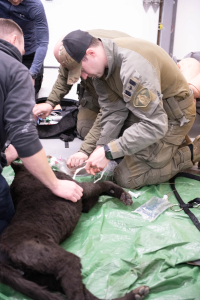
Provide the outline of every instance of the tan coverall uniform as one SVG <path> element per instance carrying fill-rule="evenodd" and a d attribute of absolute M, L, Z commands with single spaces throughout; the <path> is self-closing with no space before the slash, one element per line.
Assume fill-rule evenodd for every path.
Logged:
<path fill-rule="evenodd" d="M 81 80 L 80 88 L 79 101 L 79 112 L 77 116 L 77 130 L 79 135 L 83 138 L 85 137 L 93 125 L 94 122 L 100 109 L 98 102 L 98 97 L 93 86 L 92 79 L 88 78 L 87 80 Z M 68 73 L 68 69 L 63 68 L 60 64 L 58 77 L 46 102 L 50 104 L 53 107 L 60 103 L 63 97 L 68 94 L 72 87 L 72 85 L 67 84 Z M 108 38 L 112 39 L 120 37 L 129 37 L 129 35 L 119 31 L 111 30 L 96 29 L 94 30 L 87 30 L 92 36 L 100 38 Z"/>
<path fill-rule="evenodd" d="M 138 188 L 145 185 L 161 183 L 168 180 L 181 170 L 192 166 L 191 156 L 191 152 L 188 146 L 180 147 L 182 145 L 186 135 L 191 128 L 195 119 L 196 111 L 192 93 L 184 77 L 168 54 L 160 47 L 152 43 L 140 39 L 128 38 L 114 39 L 116 40 L 102 39 L 103 46 L 108 60 L 108 68 L 101 79 L 96 78 L 92 80 L 99 98 L 99 102 L 102 112 L 97 119 L 82 145 L 80 151 L 90 154 L 99 145 L 109 144 L 113 158 L 125 157 L 115 169 L 115 178 L 118 184 L 124 187 L 131 188 Z"/>

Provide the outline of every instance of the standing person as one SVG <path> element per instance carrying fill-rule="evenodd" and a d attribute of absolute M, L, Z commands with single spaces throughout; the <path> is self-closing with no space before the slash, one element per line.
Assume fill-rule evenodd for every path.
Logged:
<path fill-rule="evenodd" d="M 9 187 L 4 178 L 1 174 L 3 166 L 7 165 L 19 155 L 26 168 L 55 194 L 63 198 L 75 202 L 81 198 L 83 189 L 73 182 L 64 180 L 58 180 L 49 165 L 45 153 L 39 140 L 35 121 L 32 115 L 32 110 L 35 104 L 34 91 L 29 71 L 21 62 L 24 51 L 24 42 L 23 33 L 21 29 L 14 21 L 0 18 L 0 63 L 1 67 L 0 86 L 0 148 L 1 152 L 8 137 L 13 146 L 9 146 L 5 154 L 1 154 L 0 161 L 0 234 L 8 224 L 14 214 L 14 210 L 9 190 Z"/>
<path fill-rule="evenodd" d="M 43 64 L 47 51 L 49 40 L 49 33 L 47 21 L 43 5 L 40 0 L 0 0 L 0 18 L 12 19 L 14 21 L 21 27 L 24 35 L 25 45 L 25 54 L 23 55 L 22 62 L 30 71 L 32 78 L 33 84 L 35 88 L 35 93 L 37 94 L 41 87 L 43 76 Z"/>
<path fill-rule="evenodd" d="M 98 96 L 94 88 L 93 83 L 91 78 L 88 78 L 85 80 L 81 78 L 81 82 L 78 86 L 77 92 L 79 97 L 79 111 L 77 117 L 77 130 L 80 137 L 84 139 L 87 134 L 92 127 L 94 122 L 95 121 L 100 110 L 98 100 Z M 74 83 L 68 80 L 68 71 L 64 63 L 62 63 L 60 55 L 60 48 L 63 47 L 63 40 L 66 37 L 61 37 L 54 47 L 54 55 L 56 59 L 60 64 L 58 77 L 52 89 L 52 90 L 45 103 L 39 104 L 36 105 L 33 110 L 34 115 L 42 114 L 43 118 L 48 116 L 56 105 L 59 104 L 63 97 L 68 94 L 71 89 Z M 120 37 L 128 37 L 129 35 L 120 31 L 112 30 L 95 29 L 86 31 L 94 36 L 100 38 L 110 38 L 112 39 Z"/>
<path fill-rule="evenodd" d="M 91 77 L 99 98 L 99 103 L 102 110 L 101 125 L 101 132 L 96 139 L 91 130 L 82 145 L 80 151 L 69 158 L 68 167 L 76 166 L 87 159 L 86 169 L 89 173 L 94 174 L 92 167 L 104 169 L 110 159 L 123 158 L 115 169 L 114 176 L 117 183 L 125 188 L 138 188 L 145 185 L 156 184 L 167 181 L 181 170 L 191 167 L 196 162 L 200 160 L 200 135 L 195 139 L 193 144 L 182 146 L 186 136 L 194 123 L 196 112 L 193 95 L 184 77 L 168 54 L 160 47 L 150 42 L 139 39 L 127 38 L 111 40 L 107 39 L 98 40 L 82 30 L 70 32 L 65 39 L 65 50 L 63 54 L 68 62 L 69 77 L 76 81 L 79 76 L 85 79 Z M 123 128 L 129 115 L 132 115 L 132 123 Z"/>

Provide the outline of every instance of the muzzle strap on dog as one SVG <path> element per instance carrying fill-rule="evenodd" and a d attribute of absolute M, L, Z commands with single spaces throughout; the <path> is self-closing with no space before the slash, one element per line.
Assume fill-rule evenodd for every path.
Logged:
<path fill-rule="evenodd" d="M 188 173 L 182 172 L 177 174 L 172 178 L 169 180 L 170 184 L 175 196 L 178 201 L 180 205 L 180 208 L 183 209 L 186 214 L 188 214 L 188 215 L 193 223 L 197 228 L 200 232 L 200 223 L 198 219 L 196 217 L 190 210 L 189 208 L 194 208 L 199 206 L 200 204 L 200 198 L 196 198 L 192 200 L 187 203 L 184 203 L 184 202 L 177 191 L 175 185 L 175 179 L 178 177 L 184 177 L 200 181 L 200 177 L 196 175 Z"/>

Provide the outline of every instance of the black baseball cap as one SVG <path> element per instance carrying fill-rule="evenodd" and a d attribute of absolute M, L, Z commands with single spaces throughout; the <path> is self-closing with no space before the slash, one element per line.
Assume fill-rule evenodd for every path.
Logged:
<path fill-rule="evenodd" d="M 60 47 L 59 51 L 60 63 L 69 70 L 67 83 L 72 84 L 76 83 L 79 79 L 81 74 L 81 70 L 82 66 L 81 61 L 85 55 L 87 50 L 91 44 L 92 36 L 87 32 L 79 30 L 76 30 L 71 32 L 64 37 L 62 41 L 62 45 Z"/>

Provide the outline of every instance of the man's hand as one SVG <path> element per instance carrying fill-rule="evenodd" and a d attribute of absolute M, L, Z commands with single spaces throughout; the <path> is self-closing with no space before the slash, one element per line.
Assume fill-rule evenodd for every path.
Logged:
<path fill-rule="evenodd" d="M 29 170 L 29 172 L 33 175 L 39 180 L 56 195 L 63 198 L 67 200 L 72 200 L 70 201 L 76 202 L 82 197 L 83 191 L 83 190 L 79 185 L 72 181 L 64 180 L 59 180 L 55 175 L 55 174 L 51 168 L 50 168 L 44 149 L 41 149 L 40 151 L 33 155 L 28 157 L 21 158 L 22 162 L 23 162 L 25 167 Z"/>
<path fill-rule="evenodd" d="M 71 200 L 73 202 L 77 202 L 83 195 L 83 190 L 79 185 L 72 181 L 64 180 L 58 180 L 58 185 L 57 183 L 56 188 L 52 188 L 51 190 L 54 194 L 67 200 Z"/>
<path fill-rule="evenodd" d="M 7 162 L 7 166 L 9 166 L 11 163 L 12 162 L 16 159 L 18 158 L 18 154 L 16 150 L 12 144 L 11 144 L 6 148 L 5 153 Z"/>
<path fill-rule="evenodd" d="M 100 172 L 108 165 L 109 161 L 107 158 L 105 158 L 99 163 L 97 164 L 99 165 L 92 167 L 88 167 L 86 166 L 85 168 L 87 172 L 88 173 L 92 175 L 96 175 L 95 174 Z"/>
<path fill-rule="evenodd" d="M 100 147 L 96 149 L 95 150 L 91 155 L 88 160 L 85 167 L 86 171 L 90 174 L 95 175 L 95 173 L 100 171 L 104 169 L 107 165 L 109 161 L 105 156 L 105 151 L 103 147 Z"/>
<path fill-rule="evenodd" d="M 35 116 L 39 116 L 43 119 L 44 119 L 49 116 L 53 109 L 53 108 L 50 104 L 46 103 L 42 103 L 40 104 L 36 104 L 33 109 L 33 115 Z"/>
<path fill-rule="evenodd" d="M 88 155 L 84 154 L 86 153 L 79 152 L 77 153 L 76 153 L 70 156 L 70 157 L 67 162 L 67 166 L 70 168 L 76 167 L 81 165 L 88 159 Z"/>

